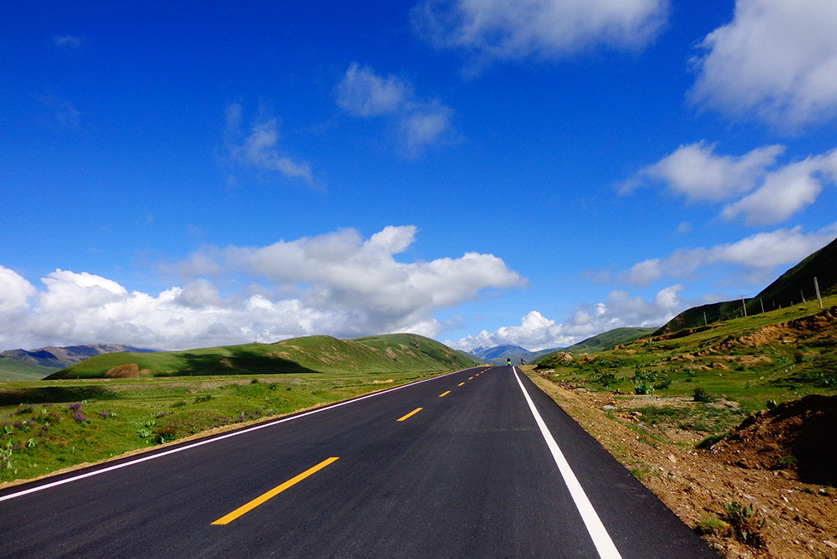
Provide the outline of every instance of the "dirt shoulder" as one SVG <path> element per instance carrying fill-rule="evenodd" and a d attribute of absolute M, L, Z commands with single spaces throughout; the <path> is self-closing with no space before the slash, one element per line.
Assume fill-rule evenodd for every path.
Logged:
<path fill-rule="evenodd" d="M 550 381 L 528 370 L 529 377 L 651 490 L 690 527 L 704 533 L 702 537 L 723 557 L 741 559 L 837 559 L 837 488 L 801 483 L 794 469 L 763 469 L 726 452 L 696 449 L 694 436 L 677 429 L 648 425 L 643 422 L 642 413 L 627 411 L 632 408 L 652 406 L 671 407 L 689 405 L 681 399 L 619 395 L 591 391 Z M 734 529 L 740 516 L 744 516 L 744 531 Z"/>

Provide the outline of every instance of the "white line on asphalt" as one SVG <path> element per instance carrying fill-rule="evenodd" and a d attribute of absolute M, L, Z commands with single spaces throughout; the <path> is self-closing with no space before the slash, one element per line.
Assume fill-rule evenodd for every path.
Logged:
<path fill-rule="evenodd" d="M 454 372 L 411 383 L 319 408 L 306 412 L 272 421 L 265 422 L 252 427 L 240 429 L 220 436 L 181 446 L 169 450 L 147 455 L 143 457 L 89 472 L 2 496 L 0 498 L 1 502 L 87 478 L 159 458 L 219 441 L 298 419 L 363 400 L 408 387 L 435 380 L 461 371 Z"/>
<path fill-rule="evenodd" d="M 575 503 L 577 508 L 599 554 L 602 559 L 622 559 L 609 535 L 560 449 L 558 445 L 535 406 L 518 375 L 515 367 L 513 367 L 514 374 L 535 419 Z"/>

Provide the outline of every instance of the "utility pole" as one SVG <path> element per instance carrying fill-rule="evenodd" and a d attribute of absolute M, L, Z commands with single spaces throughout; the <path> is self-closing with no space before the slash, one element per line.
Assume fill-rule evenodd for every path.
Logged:
<path fill-rule="evenodd" d="M 742 305 L 744 317 L 748 317 L 747 313 L 745 300 L 743 294 L 742 296 Z"/>
<path fill-rule="evenodd" d="M 761 311 L 763 315 L 765 313 L 763 301 L 762 299 L 759 299 L 761 307 Z"/>

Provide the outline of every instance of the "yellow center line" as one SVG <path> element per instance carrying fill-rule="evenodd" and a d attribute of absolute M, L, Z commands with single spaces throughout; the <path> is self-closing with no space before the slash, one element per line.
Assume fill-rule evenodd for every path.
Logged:
<path fill-rule="evenodd" d="M 457 385 L 460 386 L 460 387 L 464 385 L 466 383 L 464 382 L 460 383 Z"/>
<path fill-rule="evenodd" d="M 447 391 L 439 395 L 440 399 L 441 398 L 449 394 L 450 394 L 451 391 Z"/>
<path fill-rule="evenodd" d="M 468 380 L 471 380 L 475 377 L 472 376 L 471 378 L 470 376 Z"/>
<path fill-rule="evenodd" d="M 412 416 L 416 414 L 424 408 L 419 407 L 411 412 L 398 419 L 399 422 L 404 421 Z"/>
<path fill-rule="evenodd" d="M 322 469 L 339 459 L 339 457 L 331 457 L 326 460 L 269 491 L 257 498 L 242 506 L 230 513 L 211 523 L 213 525 L 226 525 L 289 488 Z"/>

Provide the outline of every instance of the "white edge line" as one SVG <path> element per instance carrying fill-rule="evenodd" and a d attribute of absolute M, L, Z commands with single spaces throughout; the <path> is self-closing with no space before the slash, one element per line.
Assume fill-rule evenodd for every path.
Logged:
<path fill-rule="evenodd" d="M 236 430 L 226 434 L 177 447 L 169 450 L 150 454 L 143 457 L 78 475 L 41 485 L 28 489 L 0 496 L 0 502 L 9 500 L 69 483 L 109 472 L 184 451 L 222 440 L 280 424 L 332 409 L 408 387 L 431 381 L 464 371 L 469 369 L 461 370 L 406 384 L 400 386 L 366 395 L 276 420 L 266 422 L 247 428 Z"/>
<path fill-rule="evenodd" d="M 514 366 L 513 372 L 534 417 L 559 469 L 591 538 L 599 554 L 602 559 L 620 559 L 622 558 L 589 500 L 558 445 L 535 406 L 518 375 Z"/>

